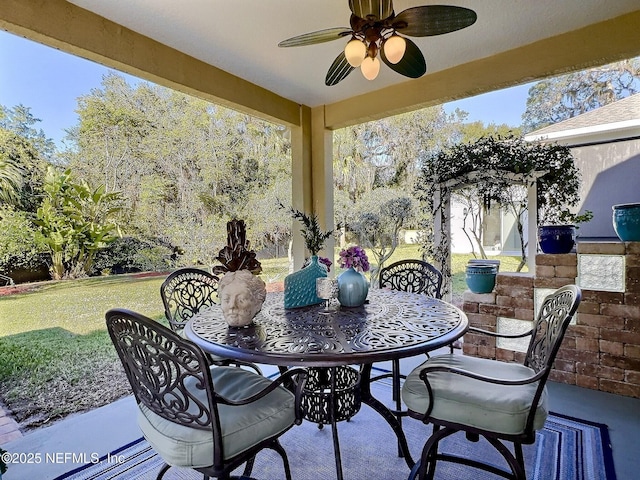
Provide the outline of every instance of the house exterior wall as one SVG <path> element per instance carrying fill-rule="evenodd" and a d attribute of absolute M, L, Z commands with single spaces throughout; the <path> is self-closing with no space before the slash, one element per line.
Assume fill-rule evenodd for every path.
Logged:
<path fill-rule="evenodd" d="M 492 331 L 505 331 L 501 326 L 506 319 L 523 327 L 518 331 L 526 331 L 533 321 L 540 294 L 567 284 L 580 283 L 578 268 L 580 255 L 622 258 L 623 270 L 621 291 L 596 290 L 582 287 L 582 301 L 573 322 L 569 327 L 555 362 L 550 378 L 555 381 L 636 398 L 640 398 L 640 242 L 583 242 L 578 245 L 577 253 L 559 255 L 537 254 L 535 274 L 499 273 L 494 291 L 487 294 L 464 293 L 463 311 L 468 315 L 470 325 Z M 469 333 L 464 336 L 463 350 L 464 354 L 512 362 L 523 362 L 525 354 L 522 348 L 499 345 L 495 338 Z"/>
<path fill-rule="evenodd" d="M 488 256 L 504 255 L 521 256 L 520 238 L 517 231 L 516 220 L 514 215 L 496 207 L 492 209 L 490 216 L 486 222 L 492 226 L 485 232 L 483 249 Z M 462 254 L 479 253 L 478 244 L 471 235 L 467 236 L 464 229 L 464 206 L 453 198 L 451 208 L 451 253 Z M 528 234 L 527 217 L 525 213 L 523 220 L 523 234 L 526 242 Z M 470 233 L 470 220 L 467 220 L 467 229 Z"/>
<path fill-rule="evenodd" d="M 591 221 L 579 225 L 577 233 L 579 237 L 590 238 L 617 238 L 612 223 L 612 205 L 624 203 L 640 203 L 640 187 L 638 183 L 640 176 L 640 138 L 627 140 L 572 147 L 571 149 L 576 165 L 580 172 L 582 181 L 580 193 L 581 202 L 578 208 L 578 212 L 593 211 L 593 217 Z"/>

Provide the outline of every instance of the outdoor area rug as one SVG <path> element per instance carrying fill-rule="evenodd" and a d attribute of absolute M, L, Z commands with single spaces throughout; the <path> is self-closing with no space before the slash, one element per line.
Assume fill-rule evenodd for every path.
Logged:
<path fill-rule="evenodd" d="M 528 480 L 616 480 L 607 426 L 551 413 L 543 430 L 538 432 L 535 444 L 524 446 Z M 387 480 L 406 479 L 410 472 L 404 460 L 398 457 L 395 436 L 386 422 L 368 406 L 363 405 L 361 411 L 349 421 L 338 423 L 344 480 Z M 331 426 L 320 429 L 314 424 L 305 421 L 301 426 L 293 427 L 280 438 L 289 458 L 293 480 L 320 480 L 336 478 Z M 143 438 L 112 452 L 98 463 L 81 467 L 56 478 L 55 480 L 154 479 L 163 463 Z M 442 450 L 451 453 L 460 453 L 490 461 L 501 468 L 506 468 L 506 463 L 484 439 L 474 443 L 467 442 L 460 433 L 441 441 Z M 258 454 L 252 477 L 263 480 L 276 480 L 285 479 L 281 458 L 269 449 Z M 436 479 L 441 480 L 486 480 L 500 478 L 472 468 L 441 461 L 438 465 Z M 432 428 L 408 417 L 402 422 L 414 460 L 416 461 Z M 203 476 L 189 469 L 171 468 L 163 477 L 168 480 L 200 480 Z M 389 390 L 380 388 L 376 393 L 379 399 L 390 394 Z M 113 461 L 114 457 L 125 461 Z"/>

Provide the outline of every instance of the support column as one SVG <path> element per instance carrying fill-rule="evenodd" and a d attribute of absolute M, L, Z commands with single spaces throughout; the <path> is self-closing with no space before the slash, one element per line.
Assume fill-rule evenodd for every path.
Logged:
<path fill-rule="evenodd" d="M 302 212 L 312 212 L 311 160 L 311 108 L 304 106 L 300 106 L 300 126 L 291 126 L 292 196 L 291 203 L 293 208 Z M 306 257 L 304 241 L 301 234 L 301 223 L 292 219 L 292 246 L 289 254 L 293 256 L 293 271 L 300 269 Z"/>
<path fill-rule="evenodd" d="M 333 159 L 332 132 L 324 127 L 324 107 L 309 108 L 305 106 L 300 106 L 300 126 L 291 126 L 292 162 L 292 207 L 304 213 L 317 215 L 321 229 L 325 231 L 334 229 L 333 201 L 333 174 L 332 165 Z M 294 270 L 300 269 L 304 261 L 309 254 L 306 250 L 302 236 L 300 222 L 294 220 L 292 224 L 293 240 L 292 252 L 294 263 Z M 330 238 L 326 243 L 321 255 L 329 258 L 333 261 L 334 239 Z"/>
<path fill-rule="evenodd" d="M 311 137 L 312 153 L 311 157 L 313 213 L 317 215 L 322 231 L 335 230 L 334 217 L 333 164 L 333 132 L 325 127 L 325 106 L 312 108 Z M 334 252 L 335 240 L 333 236 L 327 240 L 323 249 L 320 254 L 334 262 Z M 332 269 L 333 274 L 336 269 Z"/>

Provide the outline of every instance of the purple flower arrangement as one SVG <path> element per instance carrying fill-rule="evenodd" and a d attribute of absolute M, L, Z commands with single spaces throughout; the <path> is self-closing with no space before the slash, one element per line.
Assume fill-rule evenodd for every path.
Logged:
<path fill-rule="evenodd" d="M 354 245 L 340 251 L 339 256 L 339 264 L 341 268 L 353 268 L 357 271 L 362 272 L 367 272 L 370 268 L 369 260 L 364 249 L 359 246 Z"/>
<path fill-rule="evenodd" d="M 325 257 L 318 257 L 318 259 L 319 263 L 325 266 L 328 272 L 330 272 L 330 268 L 332 264 L 332 261 L 329 259 Z"/>

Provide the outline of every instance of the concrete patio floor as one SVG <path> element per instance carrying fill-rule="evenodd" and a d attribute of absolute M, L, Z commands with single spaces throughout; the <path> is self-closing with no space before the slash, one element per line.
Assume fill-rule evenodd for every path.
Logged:
<path fill-rule="evenodd" d="M 129 396 L 89 412 L 72 416 L 51 426 L 26 433 L 23 437 L 11 441 L 2 447 L 10 453 L 23 453 L 26 461 L 31 454 L 34 461 L 10 465 L 2 480 L 51 479 L 112 451 L 140 437 L 141 433 L 136 424 L 136 405 L 133 397 Z M 553 382 L 548 382 L 551 411 L 608 425 L 612 446 L 616 473 L 619 480 L 637 479 L 640 463 L 640 400 Z M 401 361 L 401 371 L 408 372 L 424 359 L 418 357 Z M 274 367 L 264 366 L 265 376 L 275 372 Z"/>

